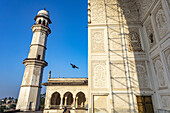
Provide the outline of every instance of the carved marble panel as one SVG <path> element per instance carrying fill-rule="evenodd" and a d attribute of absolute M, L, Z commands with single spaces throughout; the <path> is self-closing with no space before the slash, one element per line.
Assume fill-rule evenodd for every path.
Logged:
<path fill-rule="evenodd" d="M 105 23 L 106 21 L 105 9 L 104 0 L 91 0 L 91 23 Z"/>
<path fill-rule="evenodd" d="M 130 22 L 138 22 L 139 20 L 139 13 L 136 1 L 132 0 L 120 0 L 119 2 L 121 10 L 123 13 L 122 13 L 124 16 L 128 24 L 129 21 Z"/>
<path fill-rule="evenodd" d="M 149 80 L 147 74 L 145 65 L 143 62 L 143 65 L 139 64 L 136 65 L 137 73 L 137 75 L 140 89 L 141 88 L 148 88 L 149 84 L 148 86 L 149 81 L 147 80 Z"/>
<path fill-rule="evenodd" d="M 120 0 L 105 0 L 106 4 L 118 4 L 118 1 Z"/>
<path fill-rule="evenodd" d="M 165 108 L 170 108 L 170 95 L 162 95 L 161 97 L 162 103 L 162 107 Z"/>
<path fill-rule="evenodd" d="M 146 24 L 145 26 L 148 39 L 148 41 L 151 49 L 156 43 L 155 34 L 154 33 L 151 21 L 150 22 L 150 18 L 149 20 Z"/>
<path fill-rule="evenodd" d="M 94 53 L 104 53 L 105 52 L 104 39 L 104 29 L 95 29 L 91 30 L 91 52 Z"/>
<path fill-rule="evenodd" d="M 112 77 L 125 77 L 125 70 L 126 72 L 125 67 L 123 61 L 119 61 L 115 62 L 117 61 L 112 61 L 111 64 L 111 73 Z"/>
<path fill-rule="evenodd" d="M 107 110 L 108 106 L 108 96 L 102 95 L 94 95 L 93 100 L 94 98 L 93 103 L 94 103 L 94 107 L 93 110 L 94 108 L 94 113 L 109 113 L 108 108 Z"/>
<path fill-rule="evenodd" d="M 158 84 L 159 88 L 163 88 L 167 87 L 167 84 L 165 78 L 165 73 L 163 67 L 162 60 L 161 62 L 160 56 L 157 56 L 157 57 L 153 59 L 153 66 L 154 64 L 155 73 L 157 77 Z"/>
<path fill-rule="evenodd" d="M 110 50 L 122 50 L 122 38 L 120 34 L 120 30 L 121 32 L 120 28 L 116 27 L 111 28 L 107 29 L 109 30 L 109 40 Z"/>
<path fill-rule="evenodd" d="M 170 48 L 168 48 L 168 49 L 164 51 L 164 52 L 166 63 L 168 67 L 169 72 L 170 74 Z"/>
<path fill-rule="evenodd" d="M 133 87 L 136 88 L 143 88 L 147 89 L 145 88 L 150 88 L 149 84 L 150 82 L 148 76 L 147 69 L 146 71 L 146 66 L 144 61 L 135 61 L 137 62 L 130 61 L 130 69 L 132 80 L 131 79 Z"/>
<path fill-rule="evenodd" d="M 160 39 L 164 37 L 163 36 L 167 33 L 168 29 L 168 25 L 167 18 L 165 15 L 165 13 L 163 9 L 161 3 L 157 8 L 154 15 L 155 16 L 156 24 L 158 28 L 159 36 L 160 34 Z"/>
<path fill-rule="evenodd" d="M 126 91 L 128 86 L 127 85 L 128 83 L 127 78 L 123 77 L 113 77 L 112 80 L 112 87 L 113 91 L 118 90 L 119 91 L 123 90 L 121 91 Z"/>
<path fill-rule="evenodd" d="M 153 0 L 137 0 L 139 4 L 138 5 L 140 13 L 140 18 L 142 18 L 146 15 L 149 10 L 149 9 L 151 6 L 151 4 L 155 1 Z"/>
<path fill-rule="evenodd" d="M 92 69 L 91 67 L 92 71 L 92 74 L 93 78 L 92 76 L 93 80 L 92 78 L 93 87 L 96 88 L 107 88 L 106 83 L 107 79 L 106 70 L 106 62 L 104 61 L 92 61 Z"/>
<path fill-rule="evenodd" d="M 169 12 L 170 10 L 170 0 L 166 0 L 169 8 Z"/>
<path fill-rule="evenodd" d="M 127 34 L 128 46 L 128 51 L 131 52 L 139 52 L 143 51 L 141 45 L 140 37 L 139 36 L 139 32 L 138 28 L 129 28 L 129 33 Z"/>
<path fill-rule="evenodd" d="M 117 6 L 118 5 L 110 5 L 114 3 L 112 3 L 108 5 L 106 5 L 107 19 L 108 24 L 109 23 L 113 23 L 111 24 L 116 23 L 116 25 L 119 21 L 120 17 L 120 13 L 117 11 L 119 10 Z"/>
<path fill-rule="evenodd" d="M 130 103 L 129 99 L 130 101 L 130 96 L 127 94 L 114 94 L 114 108 L 116 112 L 121 113 L 127 113 L 131 111 L 129 111 L 130 109 Z"/>

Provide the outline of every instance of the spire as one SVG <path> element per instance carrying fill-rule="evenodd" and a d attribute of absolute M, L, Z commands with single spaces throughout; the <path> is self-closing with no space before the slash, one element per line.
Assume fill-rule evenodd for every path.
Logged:
<path fill-rule="evenodd" d="M 49 75 L 48 79 L 52 78 L 51 77 L 51 70 L 49 71 Z"/>
<path fill-rule="evenodd" d="M 44 6 L 44 10 L 46 10 L 46 6 Z"/>

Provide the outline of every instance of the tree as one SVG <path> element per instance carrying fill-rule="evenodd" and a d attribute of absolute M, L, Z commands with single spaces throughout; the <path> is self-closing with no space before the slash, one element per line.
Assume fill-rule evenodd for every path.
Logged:
<path fill-rule="evenodd" d="M 16 105 L 14 104 L 10 104 L 10 109 L 15 109 Z"/>
<path fill-rule="evenodd" d="M 45 97 L 46 94 L 44 93 L 45 94 L 40 94 L 40 105 L 39 106 L 40 110 L 43 110 L 44 109 Z"/>
<path fill-rule="evenodd" d="M 6 106 L 0 106 L 0 112 L 4 112 L 4 109 L 6 109 Z"/>
<path fill-rule="evenodd" d="M 16 99 L 15 98 L 14 103 L 17 103 L 18 99 Z"/>

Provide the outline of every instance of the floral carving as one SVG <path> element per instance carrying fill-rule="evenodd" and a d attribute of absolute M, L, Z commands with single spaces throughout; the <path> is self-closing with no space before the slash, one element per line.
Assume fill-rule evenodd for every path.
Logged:
<path fill-rule="evenodd" d="M 167 86 L 164 75 L 164 71 L 163 66 L 160 60 L 159 61 L 159 56 L 156 61 L 155 59 L 154 65 L 155 69 L 155 70 L 157 77 L 159 85 L 159 87 L 166 87 Z"/>
<path fill-rule="evenodd" d="M 105 11 L 104 0 L 91 0 L 91 22 L 94 23 L 105 23 Z"/>
<path fill-rule="evenodd" d="M 140 17 L 144 17 L 147 13 L 148 9 L 150 8 L 152 3 L 153 3 L 154 0 L 138 0 L 139 4 L 138 5 L 140 12 Z"/>
<path fill-rule="evenodd" d="M 106 77 L 107 79 L 106 75 L 106 71 L 105 67 L 106 69 L 105 65 L 106 67 L 105 61 L 96 61 L 92 62 L 92 70 L 93 80 L 93 84 L 94 88 L 106 88 Z"/>
<path fill-rule="evenodd" d="M 137 75 L 139 83 L 140 88 L 148 88 L 148 78 L 146 74 L 147 74 L 144 66 L 142 65 L 137 65 L 136 67 L 137 71 Z"/>
<path fill-rule="evenodd" d="M 162 38 L 165 33 L 166 33 L 168 28 L 167 25 L 167 20 L 164 12 L 162 8 L 158 10 L 156 14 L 156 23 L 157 25 L 159 30 L 160 38 Z"/>
<path fill-rule="evenodd" d="M 128 43 L 129 49 L 128 49 L 131 53 L 131 51 L 135 52 L 139 52 L 142 51 L 141 44 L 139 36 L 137 32 L 132 31 L 132 33 L 131 31 L 128 35 Z"/>
<path fill-rule="evenodd" d="M 170 106 L 170 96 L 166 95 L 168 96 L 162 96 L 162 104 L 164 108 L 169 108 Z"/>
<path fill-rule="evenodd" d="M 99 30 L 92 30 L 91 33 L 91 45 L 92 43 L 91 48 L 92 53 L 97 53 L 95 52 L 100 53 L 101 53 L 105 52 L 104 47 L 104 30 L 103 29 Z"/>
<path fill-rule="evenodd" d="M 121 8 L 123 12 L 123 16 L 124 15 L 126 20 L 128 21 L 126 22 L 133 22 L 131 21 L 135 22 L 133 21 L 138 22 L 139 20 L 139 12 L 136 1 L 132 0 L 120 0 L 120 8 Z"/>
<path fill-rule="evenodd" d="M 168 48 L 164 53 L 166 61 L 168 68 L 170 74 L 170 48 Z"/>

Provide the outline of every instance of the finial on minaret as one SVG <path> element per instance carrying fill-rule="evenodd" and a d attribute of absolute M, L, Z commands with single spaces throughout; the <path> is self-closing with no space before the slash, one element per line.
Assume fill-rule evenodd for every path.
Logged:
<path fill-rule="evenodd" d="M 44 10 L 46 10 L 46 6 L 44 6 Z"/>
<path fill-rule="evenodd" d="M 49 71 L 49 75 L 48 79 L 52 78 L 51 77 L 51 70 Z"/>

